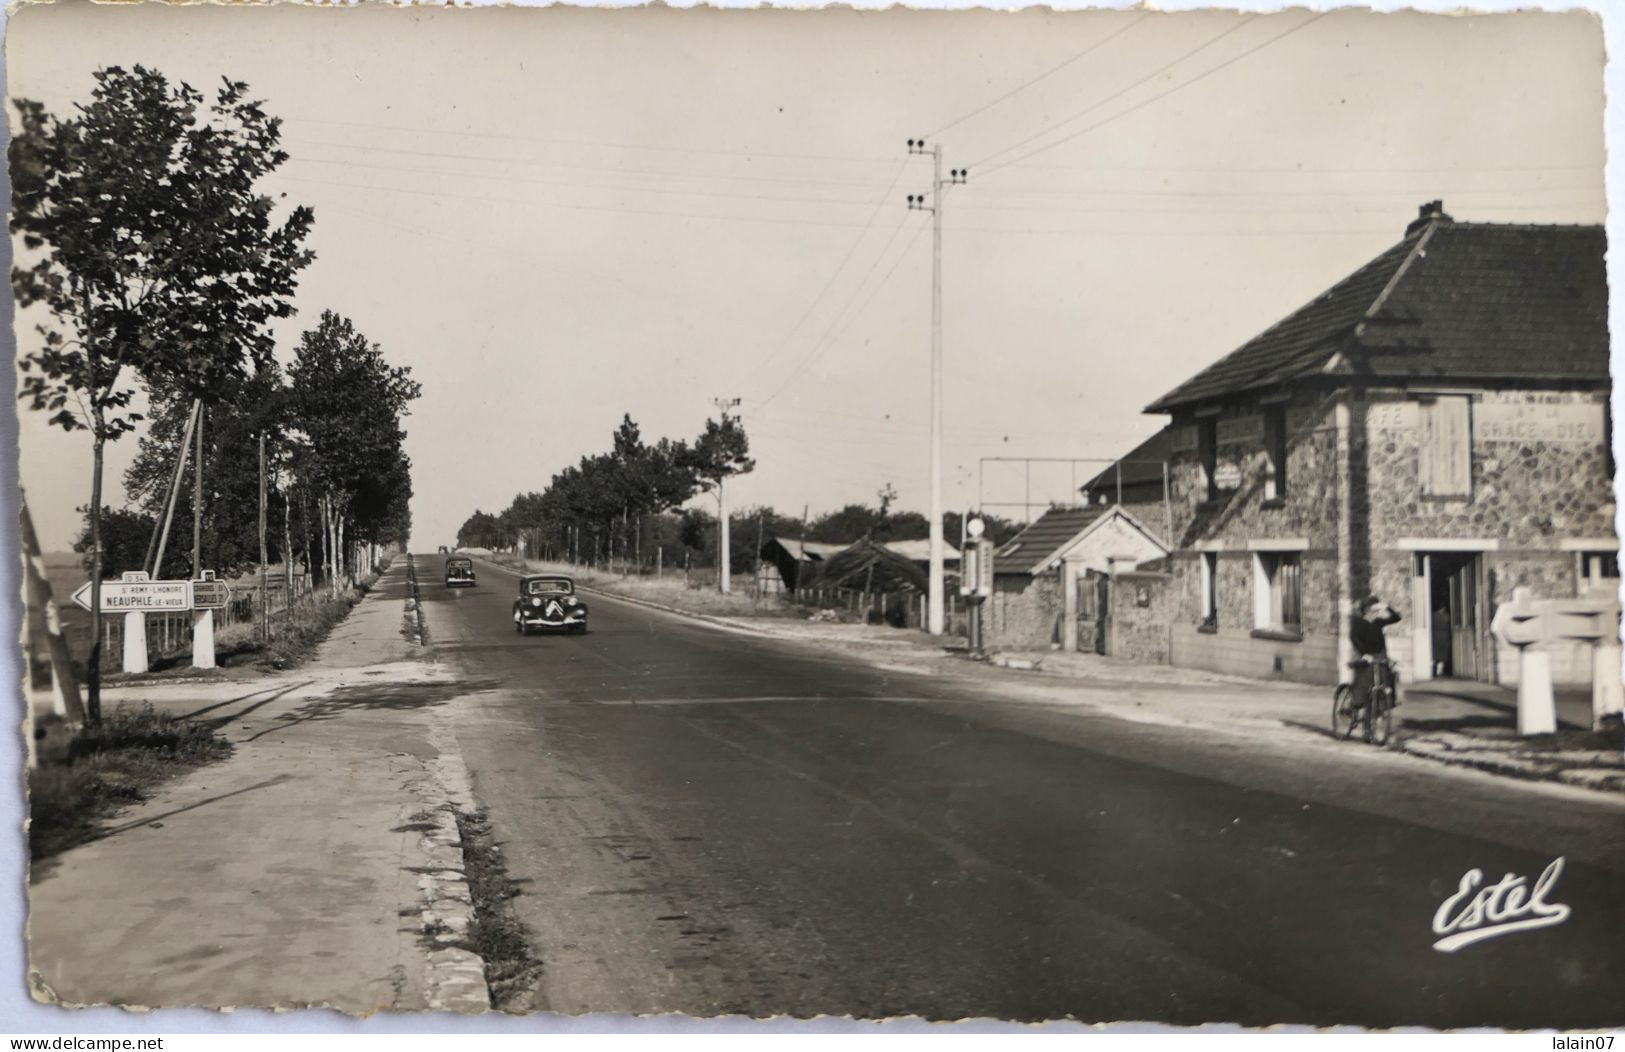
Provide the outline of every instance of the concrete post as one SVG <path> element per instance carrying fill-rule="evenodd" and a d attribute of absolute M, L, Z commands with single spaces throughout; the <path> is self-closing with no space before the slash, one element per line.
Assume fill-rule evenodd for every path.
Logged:
<path fill-rule="evenodd" d="M 1621 679 L 1621 644 L 1606 637 L 1593 648 L 1592 692 L 1593 709 L 1592 730 L 1599 730 L 1605 717 L 1625 711 L 1625 691 Z"/>
<path fill-rule="evenodd" d="M 1552 686 L 1550 655 L 1543 647 L 1525 646 L 1520 649 L 1520 679 L 1518 691 L 1518 733 L 1524 736 L 1553 733 L 1556 729 L 1555 703 Z"/>
<path fill-rule="evenodd" d="M 216 667 L 216 661 L 214 635 L 214 610 L 193 610 L 193 640 L 192 645 L 193 667 L 200 669 L 212 669 Z"/>
<path fill-rule="evenodd" d="M 123 672 L 130 674 L 140 674 L 148 671 L 148 650 L 146 626 L 146 614 L 142 611 L 129 611 L 124 615 L 122 661 Z"/>
<path fill-rule="evenodd" d="M 1063 620 L 1061 645 L 1064 652 L 1077 652 L 1078 581 L 1075 569 L 1071 564 L 1063 561 L 1061 567 L 1063 578 Z"/>

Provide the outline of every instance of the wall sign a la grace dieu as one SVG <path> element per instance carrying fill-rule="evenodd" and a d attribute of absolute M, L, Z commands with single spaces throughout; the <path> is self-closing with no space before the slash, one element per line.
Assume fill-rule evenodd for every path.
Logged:
<path fill-rule="evenodd" d="M 1474 405 L 1472 424 L 1474 439 L 1481 441 L 1574 443 L 1601 444 L 1605 441 L 1603 407 L 1594 403 L 1566 402 L 1532 403 L 1485 402 Z"/>

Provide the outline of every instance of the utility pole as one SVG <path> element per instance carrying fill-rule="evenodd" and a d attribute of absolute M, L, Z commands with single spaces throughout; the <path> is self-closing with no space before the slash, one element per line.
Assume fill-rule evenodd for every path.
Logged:
<path fill-rule="evenodd" d="M 206 412 L 200 404 L 195 434 L 196 440 L 193 511 L 192 578 L 197 579 L 201 577 L 201 550 L 202 530 L 204 429 Z"/>
<path fill-rule="evenodd" d="M 942 397 L 943 375 L 942 348 L 942 280 L 941 276 L 943 193 L 946 186 L 965 184 L 968 169 L 952 169 L 947 180 L 942 177 L 941 144 L 928 144 L 922 139 L 908 139 L 908 152 L 913 155 L 930 155 L 933 160 L 932 189 L 928 205 L 925 195 L 907 195 L 910 210 L 925 210 L 933 213 L 932 334 L 930 396 L 930 473 L 928 630 L 933 636 L 944 633 L 944 550 L 942 476 Z"/>
<path fill-rule="evenodd" d="M 259 575 L 260 592 L 259 599 L 259 631 L 262 640 L 269 641 L 269 598 L 267 520 L 267 490 L 265 434 L 262 428 L 259 437 L 258 445 L 259 489 L 258 495 L 259 501 L 258 528 L 260 562 Z"/>
<path fill-rule="evenodd" d="M 719 526 L 719 589 L 722 594 L 731 594 L 730 539 L 730 525 L 726 489 L 726 473 L 718 476 Z M 728 420 L 729 410 L 740 405 L 741 399 L 737 398 L 713 398 L 713 403 L 720 410 L 724 425 Z"/>

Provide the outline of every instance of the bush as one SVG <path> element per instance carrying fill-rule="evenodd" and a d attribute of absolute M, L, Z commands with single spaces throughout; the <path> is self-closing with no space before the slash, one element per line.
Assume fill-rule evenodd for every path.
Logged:
<path fill-rule="evenodd" d="M 57 717 L 39 723 L 36 730 L 36 765 L 28 773 L 31 858 L 43 858 L 96 837 L 96 822 L 122 807 L 147 798 L 152 787 L 189 769 L 224 758 L 232 752 L 231 743 L 217 736 L 211 725 L 155 712 L 150 705 L 134 710 L 118 708 L 107 714 L 100 726 L 75 731 Z"/>

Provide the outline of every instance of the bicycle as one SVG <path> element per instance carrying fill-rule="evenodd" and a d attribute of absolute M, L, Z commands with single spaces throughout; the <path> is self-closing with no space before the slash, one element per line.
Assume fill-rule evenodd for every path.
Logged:
<path fill-rule="evenodd" d="M 1387 744 L 1392 735 L 1393 710 L 1397 702 L 1397 676 L 1393 663 L 1383 658 L 1374 662 L 1370 695 L 1365 706 L 1352 705 L 1353 683 L 1342 683 L 1335 688 L 1332 712 L 1332 728 L 1335 736 L 1342 739 L 1350 739 L 1357 728 L 1364 727 L 1364 739 L 1367 743 L 1382 746 Z M 1350 668 L 1359 668 L 1359 662 L 1350 663 Z"/>

